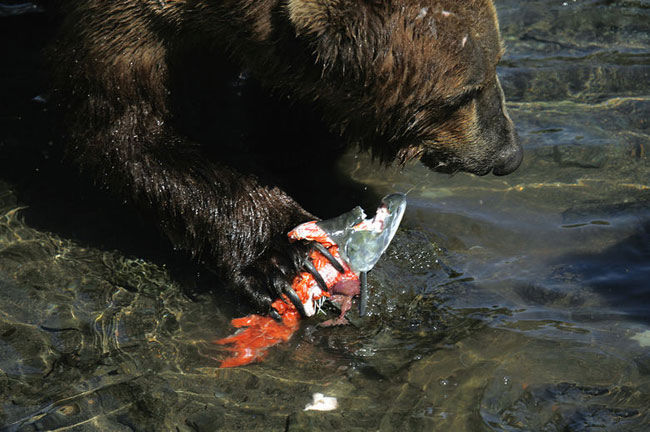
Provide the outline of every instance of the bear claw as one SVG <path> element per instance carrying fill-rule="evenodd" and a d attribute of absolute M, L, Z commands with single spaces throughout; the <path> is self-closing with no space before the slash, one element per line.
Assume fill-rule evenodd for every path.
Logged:
<path fill-rule="evenodd" d="M 318 242 L 314 242 L 313 247 L 326 258 L 327 258 L 336 270 L 340 273 L 345 273 L 345 270 L 341 264 L 329 251 L 325 246 Z"/>
<path fill-rule="evenodd" d="M 272 307 L 271 307 L 268 314 L 272 318 L 277 322 L 282 322 L 282 317 L 278 311 Z"/>
<path fill-rule="evenodd" d="M 304 269 L 308 271 L 312 275 L 319 286 L 324 292 L 329 290 L 325 281 L 312 262 L 308 258 L 303 264 Z"/>
<path fill-rule="evenodd" d="M 306 312 L 304 308 L 304 306 L 297 293 L 291 287 L 287 287 L 285 291 L 286 295 L 296 308 L 300 314 L 300 315 L 304 317 L 306 316 Z"/>

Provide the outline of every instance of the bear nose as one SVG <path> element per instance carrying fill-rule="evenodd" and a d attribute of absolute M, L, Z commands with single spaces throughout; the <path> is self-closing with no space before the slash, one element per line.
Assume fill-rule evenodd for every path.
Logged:
<path fill-rule="evenodd" d="M 515 171 L 520 165 L 523 159 L 523 149 L 519 141 L 518 137 L 515 133 L 510 145 L 500 154 L 500 161 L 494 167 L 492 171 L 494 175 L 501 176 L 509 174 Z"/>

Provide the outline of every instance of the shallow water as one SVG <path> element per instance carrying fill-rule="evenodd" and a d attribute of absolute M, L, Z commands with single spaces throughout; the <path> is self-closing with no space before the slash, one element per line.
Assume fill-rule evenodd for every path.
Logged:
<path fill-rule="evenodd" d="M 393 244 L 370 274 L 370 317 L 352 317 L 353 325 L 326 329 L 315 326 L 323 317 L 307 321 L 289 343 L 273 349 L 264 363 L 224 371 L 215 367 L 224 354 L 210 341 L 230 333 L 229 320 L 246 309 L 226 295 L 188 287 L 195 278 L 177 275 L 176 263 L 149 251 L 157 241 L 129 234 L 129 215 L 101 217 L 80 211 L 64 192 L 40 193 L 39 172 L 29 172 L 35 181 L 19 181 L 0 172 L 0 430 L 298 430 L 629 431 L 650 430 L 650 175 L 648 120 L 650 116 L 650 1 L 517 1 L 497 1 L 507 52 L 499 71 L 526 153 L 521 169 L 507 177 L 444 176 L 414 164 L 403 170 L 380 168 L 364 155 L 347 154 L 338 164 L 343 175 L 367 187 L 366 202 L 391 191 L 408 192 L 408 211 Z M 316 392 L 338 398 L 339 409 L 326 413 L 302 410 Z M 72 211 L 47 214 L 40 203 L 51 200 Z M 0 152 L 24 144 L 0 135 Z M 19 122 L 2 107 L 0 122 L 11 127 Z M 124 239 L 112 240 L 111 223 L 125 230 Z M 47 160 L 48 145 L 35 151 L 26 155 Z M 199 277 L 199 286 L 213 283 Z"/>

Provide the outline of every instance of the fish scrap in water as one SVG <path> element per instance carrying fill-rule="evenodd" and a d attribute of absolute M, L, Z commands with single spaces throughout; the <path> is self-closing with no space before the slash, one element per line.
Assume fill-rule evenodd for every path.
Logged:
<path fill-rule="evenodd" d="M 334 410 L 338 408 L 338 402 L 335 397 L 331 397 L 325 396 L 321 393 L 314 393 L 312 396 L 312 402 L 306 405 L 304 411 L 312 410 L 321 411 L 329 411 Z"/>

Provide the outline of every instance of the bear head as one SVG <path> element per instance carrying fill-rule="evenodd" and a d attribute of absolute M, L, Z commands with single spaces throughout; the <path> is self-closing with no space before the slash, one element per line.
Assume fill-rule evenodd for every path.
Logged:
<path fill-rule="evenodd" d="M 288 0 L 285 7 L 294 31 L 292 36 L 304 54 L 311 57 L 312 67 L 302 70 L 300 79 L 293 89 L 308 99 L 321 102 L 327 119 L 344 135 L 372 151 L 373 155 L 386 162 L 397 160 L 401 162 L 417 158 L 433 170 L 450 173 L 464 171 L 482 175 L 492 172 L 497 175 L 509 174 L 518 167 L 522 159 L 522 149 L 513 124 L 506 110 L 504 95 L 495 70 L 503 52 L 495 9 L 490 0 Z"/>

